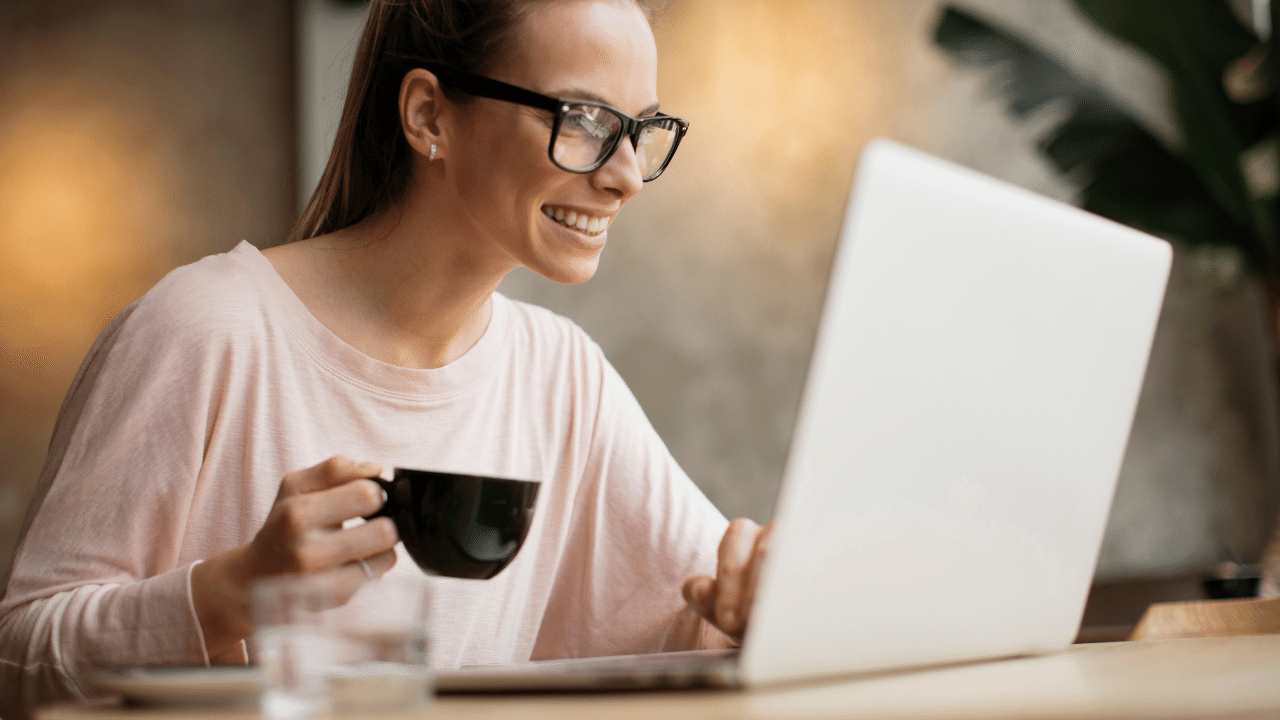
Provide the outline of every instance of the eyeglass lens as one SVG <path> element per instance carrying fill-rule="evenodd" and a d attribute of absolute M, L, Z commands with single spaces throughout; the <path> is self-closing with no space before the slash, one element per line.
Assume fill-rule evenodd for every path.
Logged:
<path fill-rule="evenodd" d="M 622 119 L 602 106 L 583 104 L 569 106 L 563 115 L 553 149 L 553 158 L 564 168 L 574 171 L 586 171 L 600 165 L 613 148 L 622 129 Z M 660 172 L 674 147 L 678 133 L 676 120 L 649 123 L 641 130 L 636 150 L 644 178 L 648 179 Z"/>

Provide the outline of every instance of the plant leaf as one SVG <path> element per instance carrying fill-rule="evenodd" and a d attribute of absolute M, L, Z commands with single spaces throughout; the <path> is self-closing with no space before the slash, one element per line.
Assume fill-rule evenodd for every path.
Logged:
<path fill-rule="evenodd" d="M 1085 100 L 1078 102 L 1067 119 L 1042 141 L 1040 146 L 1062 171 L 1084 174 L 1088 179 L 1081 191 L 1081 206 L 1101 215 L 1156 235 L 1175 238 L 1190 246 L 1231 244 L 1238 247 L 1251 267 L 1264 268 L 1268 256 L 1252 232 L 1225 212 L 1205 187 L 1194 167 L 1177 157 L 1135 121 L 1106 104 Z"/>
<path fill-rule="evenodd" d="M 1229 99 L 1222 82 L 1228 65 L 1250 52 L 1258 43 L 1257 37 L 1239 21 L 1222 0 L 1074 0 L 1078 8 L 1104 31 L 1149 55 L 1166 69 L 1171 83 L 1175 111 L 1184 136 L 1183 157 L 1195 167 L 1222 207 L 1274 255 L 1274 221 L 1264 203 L 1252 197 L 1240 167 L 1240 154 L 1276 129 L 1274 91 L 1257 102 L 1242 105 Z"/>
<path fill-rule="evenodd" d="M 960 63 L 974 67 L 997 68 L 1003 71 L 992 83 L 1008 98 L 1010 111 L 1023 118 L 1049 101 L 1063 98 L 1071 100 L 1098 95 L 1094 88 L 1082 82 L 1058 63 L 1019 38 L 962 9 L 945 5 L 934 32 L 934 42 Z"/>
<path fill-rule="evenodd" d="M 1206 186 L 1199 168 L 1178 156 L 1094 87 L 1078 78 L 1054 59 L 1012 33 L 954 5 L 945 7 L 934 31 L 935 44 L 962 64 L 987 69 L 999 68 L 1007 77 L 998 86 L 1015 115 L 1024 115 L 1052 100 L 1066 101 L 1070 108 L 1067 119 L 1041 140 L 1041 148 L 1060 170 L 1077 176 L 1082 182 L 1082 206 L 1099 214 L 1161 236 L 1176 238 L 1188 244 L 1230 244 L 1238 246 L 1253 267 L 1263 268 L 1272 258 L 1248 223 Z"/>

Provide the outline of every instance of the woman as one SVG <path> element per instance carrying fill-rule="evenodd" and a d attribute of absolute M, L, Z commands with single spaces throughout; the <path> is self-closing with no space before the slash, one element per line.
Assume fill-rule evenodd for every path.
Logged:
<path fill-rule="evenodd" d="M 386 518 L 342 527 L 345 520 L 372 514 L 383 500 L 371 478 L 393 464 L 543 480 L 534 526 L 517 560 L 490 582 L 437 579 L 435 663 L 448 665 L 726 645 L 742 638 L 767 532 L 746 519 L 727 524 L 675 463 L 602 353 L 578 328 L 561 318 L 494 293 L 504 274 L 521 265 L 563 284 L 591 278 L 612 222 L 624 204 L 662 171 L 682 136 L 684 123 L 657 113 L 655 48 L 646 13 L 634 0 L 493 1 L 379 0 L 370 7 L 335 148 L 325 174 L 290 243 L 261 253 L 248 244 L 174 271 L 105 329 L 69 390 L 0 608 L 1 715 L 13 720 L 52 698 L 86 696 L 85 674 L 104 665 L 183 665 L 248 661 L 248 587 L 255 579 L 283 573 L 333 571 L 356 576 L 419 572 L 396 548 L 396 531 Z"/>

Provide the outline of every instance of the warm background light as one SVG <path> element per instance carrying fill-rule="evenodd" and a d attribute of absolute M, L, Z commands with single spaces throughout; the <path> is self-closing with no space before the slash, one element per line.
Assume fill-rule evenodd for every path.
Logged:
<path fill-rule="evenodd" d="M 16 99 L 23 111 L 0 118 L 0 256 L 6 260 L 0 267 L 0 337 L 7 348 L 38 348 L 43 352 L 60 356 L 83 351 L 85 338 L 95 335 L 110 318 L 171 266 L 170 247 L 156 241 L 168 210 L 176 203 L 161 180 L 167 171 L 128 152 L 130 127 L 110 108 L 87 102 L 81 92 L 53 89 Z"/>

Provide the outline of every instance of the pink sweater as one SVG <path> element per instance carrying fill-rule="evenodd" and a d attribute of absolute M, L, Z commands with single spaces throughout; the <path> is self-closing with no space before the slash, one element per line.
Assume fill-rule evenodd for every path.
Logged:
<path fill-rule="evenodd" d="M 229 656 L 209 658 L 192 605 L 190 571 L 201 559 L 249 541 L 264 521 L 284 474 L 337 454 L 386 464 L 542 480 L 534 524 L 516 560 L 488 582 L 437 578 L 433 663 L 444 666 L 653 651 L 660 647 L 682 602 L 679 586 L 688 574 L 713 574 L 717 544 L 727 522 L 679 468 L 600 349 L 574 323 L 541 309 L 494 295 L 492 321 L 480 341 L 457 361 L 436 370 L 407 369 L 371 359 L 344 343 L 313 317 L 255 247 L 243 242 L 233 250 L 175 270 L 107 327 L 90 352 L 67 394 L 0 604 L 0 716 L 17 720 L 48 700 L 92 696 L 85 675 L 111 665 L 196 665 L 247 660 L 243 646 Z M 419 572 L 400 547 L 395 573 Z"/>

